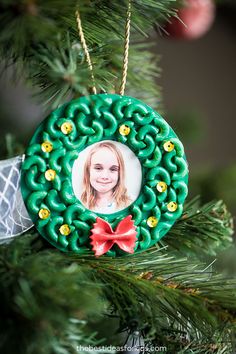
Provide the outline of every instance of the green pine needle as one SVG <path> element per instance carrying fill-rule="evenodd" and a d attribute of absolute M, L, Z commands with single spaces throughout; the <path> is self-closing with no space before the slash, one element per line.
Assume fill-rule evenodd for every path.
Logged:
<path fill-rule="evenodd" d="M 182 217 L 174 226 L 160 244 L 167 245 L 172 249 L 176 250 L 181 253 L 190 256 L 205 257 L 206 255 L 215 256 L 217 252 L 224 250 L 232 245 L 233 225 L 233 220 L 232 216 L 227 209 L 223 201 L 212 201 L 200 207 L 200 198 L 198 197 L 185 204 L 185 210 Z"/>
<path fill-rule="evenodd" d="M 0 15 L 1 29 L 0 36 L 1 54 L 3 58 L 9 58 L 16 61 L 20 58 L 24 60 L 31 60 L 32 54 L 32 48 L 37 49 L 39 45 L 46 45 L 53 44 L 56 37 L 59 33 L 64 33 L 68 30 L 78 38 L 78 34 L 75 16 L 75 12 L 77 7 L 75 2 L 71 0 L 64 1 L 60 0 L 52 0 L 48 1 L 44 0 L 37 1 L 11 0 L 3 0 L 0 5 Z M 126 17 L 127 5 L 127 1 L 122 0 L 118 2 L 101 0 L 94 0 L 89 3 L 85 0 L 80 0 L 78 4 L 82 19 L 86 37 L 89 45 L 104 45 L 105 41 L 113 35 L 119 38 L 124 37 L 124 29 Z M 176 11 L 173 9 L 176 5 L 176 0 L 163 0 L 155 1 L 145 0 L 141 2 L 137 0 L 132 0 L 132 27 L 135 32 L 144 34 L 154 23 L 160 25 L 171 16 L 175 15 Z"/>
<path fill-rule="evenodd" d="M 233 345 L 232 334 L 235 330 L 236 308 L 236 280 L 226 278 L 214 271 L 212 263 L 207 266 L 190 258 L 181 258 L 166 247 L 151 249 L 145 252 L 114 259 L 106 256 L 96 259 L 91 253 L 83 256 L 61 253 L 55 249 L 51 250 L 43 239 L 30 235 L 22 237 L 0 249 L 0 295 L 3 300 L 0 305 L 4 318 L 1 329 L 0 346 L 5 349 L 10 337 L 15 339 L 20 330 L 20 338 L 25 338 L 28 328 L 33 328 L 27 338 L 27 343 L 20 343 L 25 353 L 30 353 L 26 347 L 35 343 L 48 343 L 48 348 L 53 345 L 60 346 L 63 341 L 67 347 L 71 345 L 65 337 L 70 318 L 80 321 L 87 321 L 86 329 L 98 326 L 101 320 L 109 322 L 109 315 L 115 316 L 119 319 L 121 328 L 126 328 L 131 319 L 137 319 L 139 326 L 146 334 L 146 339 L 154 343 L 156 337 L 163 344 L 171 337 L 176 348 L 180 348 L 179 353 L 187 353 L 187 348 L 192 348 L 197 353 L 204 353 L 199 343 L 203 342 L 206 351 L 216 345 L 216 338 L 223 334 L 221 346 L 217 346 L 220 351 L 223 347 L 226 354 Z M 188 215 L 192 220 L 192 225 L 200 223 L 196 212 L 196 200 L 188 205 Z M 220 220 L 213 217 L 205 227 L 210 230 L 217 229 Z M 221 215 L 221 227 L 227 227 L 228 213 L 226 209 Z M 211 208 L 207 205 L 200 208 L 203 217 L 208 218 Z M 216 203 L 214 209 L 216 215 L 221 209 L 222 203 Z M 46 336 L 37 330 L 43 325 L 47 327 Z M 82 338 L 80 344 L 86 336 L 86 330 L 80 327 Z M 184 338 L 181 343 L 178 342 L 180 332 Z M 188 224 L 184 223 L 181 231 L 185 234 L 184 227 L 188 228 Z M 55 330 L 58 335 L 55 345 Z M 16 338 L 14 344 L 20 345 Z M 113 333 L 107 333 L 109 338 Z"/>

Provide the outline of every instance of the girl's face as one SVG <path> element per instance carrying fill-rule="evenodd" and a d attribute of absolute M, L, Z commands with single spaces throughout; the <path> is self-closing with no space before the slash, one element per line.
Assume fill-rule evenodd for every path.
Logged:
<path fill-rule="evenodd" d="M 118 181 L 119 175 L 119 164 L 116 156 L 109 148 L 103 147 L 98 149 L 91 157 L 90 176 L 90 184 L 97 192 L 104 193 L 111 191 L 116 185 Z"/>

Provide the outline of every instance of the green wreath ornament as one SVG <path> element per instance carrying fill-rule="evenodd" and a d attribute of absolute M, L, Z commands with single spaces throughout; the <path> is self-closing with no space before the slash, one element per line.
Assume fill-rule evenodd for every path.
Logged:
<path fill-rule="evenodd" d="M 112 230 L 116 229 L 121 221 L 128 217 L 132 218 L 136 232 L 134 252 L 144 251 L 158 242 L 168 231 L 182 214 L 184 202 L 188 192 L 188 168 L 183 146 L 181 142 L 165 120 L 156 112 L 145 104 L 134 98 L 112 94 L 100 94 L 79 98 L 64 105 L 52 112 L 38 127 L 26 151 L 22 169 L 21 185 L 23 198 L 28 212 L 40 234 L 53 245 L 62 251 L 83 254 L 92 249 L 90 236 L 98 217 L 109 223 Z M 128 207 L 110 214 L 100 214 L 89 209 L 75 196 L 71 179 L 74 162 L 85 149 L 89 146 L 103 141 L 118 142 L 128 147 L 135 155 L 140 162 L 142 173 L 141 189 L 137 198 Z M 105 255 L 112 256 L 119 256 L 127 254 L 115 242 Z"/>

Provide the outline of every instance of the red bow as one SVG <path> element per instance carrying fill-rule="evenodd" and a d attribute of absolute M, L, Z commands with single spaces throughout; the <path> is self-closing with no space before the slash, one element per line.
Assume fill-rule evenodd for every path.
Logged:
<path fill-rule="evenodd" d="M 116 228 L 113 232 L 111 225 L 106 221 L 98 217 L 97 216 L 96 222 L 92 230 L 92 234 L 90 237 L 92 240 L 91 244 L 93 247 L 93 251 L 95 251 L 95 256 L 99 256 L 109 251 L 114 244 L 116 244 L 124 251 L 128 253 L 134 253 L 134 249 L 137 232 L 136 231 L 136 226 L 134 226 L 134 222 L 131 215 L 129 215 L 120 222 Z"/>

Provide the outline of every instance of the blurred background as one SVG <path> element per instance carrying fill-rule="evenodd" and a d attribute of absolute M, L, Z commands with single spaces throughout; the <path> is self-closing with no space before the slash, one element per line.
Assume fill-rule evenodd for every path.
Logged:
<path fill-rule="evenodd" d="M 165 109 L 172 126 L 184 142 L 190 168 L 190 194 L 194 195 L 200 193 L 204 201 L 214 198 L 223 198 L 235 216 L 236 209 L 236 152 L 234 135 L 236 130 L 236 92 L 235 88 L 236 76 L 235 64 L 236 60 L 236 43 L 235 39 L 236 29 L 236 3 L 230 2 L 224 2 L 217 6 L 214 22 L 208 31 L 201 38 L 189 40 L 177 39 L 170 37 L 157 37 L 157 53 L 161 53 L 161 64 L 162 72 L 160 84 L 163 89 L 164 103 Z"/>
<path fill-rule="evenodd" d="M 236 214 L 236 162 L 235 143 L 236 119 L 235 115 L 236 107 L 236 96 L 235 92 L 236 72 L 235 68 L 236 56 L 235 34 L 236 30 L 236 2 L 227 0 L 217 2 L 216 11 L 213 15 L 214 21 L 206 33 L 198 38 L 184 38 L 181 34 L 178 40 L 170 33 L 167 37 L 164 33 L 153 32 L 150 37 L 150 41 L 155 44 L 152 49 L 160 58 L 161 76 L 156 81 L 162 88 L 164 117 L 170 124 L 184 144 L 190 169 L 190 196 L 201 194 L 203 202 L 216 198 L 224 200 L 234 215 Z M 43 109 L 32 97 L 32 92 L 25 87 L 23 81 L 15 81 L 10 70 L 3 70 L 0 87 L 1 151 L 0 149 L 1 158 L 22 152 L 37 126 L 45 116 Z M 14 151 L 10 151 L 14 140 Z"/>

